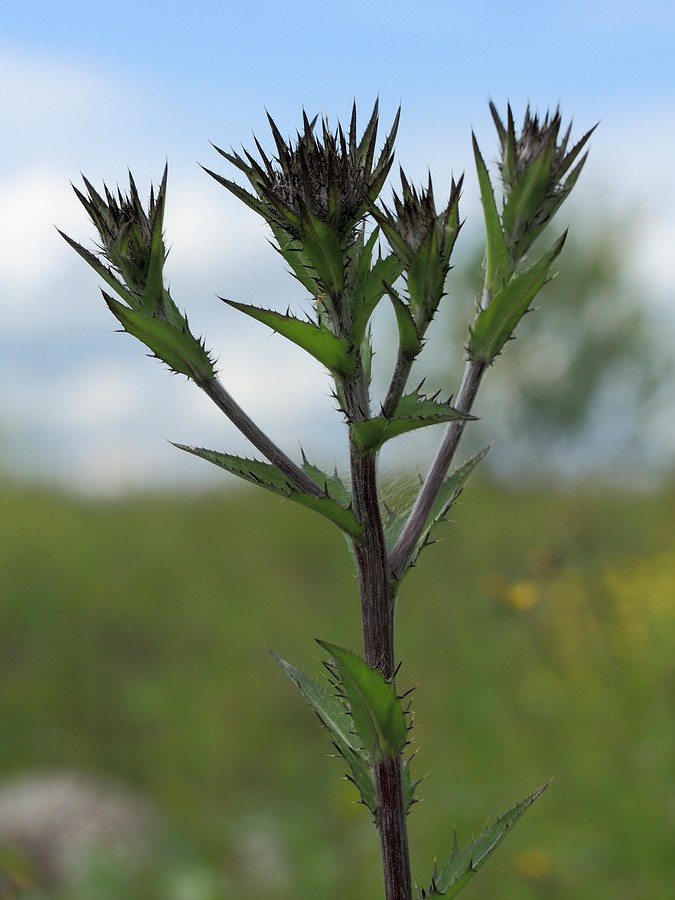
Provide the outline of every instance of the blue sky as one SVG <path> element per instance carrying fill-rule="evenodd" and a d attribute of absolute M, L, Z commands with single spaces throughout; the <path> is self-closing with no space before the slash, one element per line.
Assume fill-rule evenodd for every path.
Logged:
<path fill-rule="evenodd" d="M 508 98 L 519 116 L 528 101 L 541 110 L 559 103 L 579 135 L 600 119 L 583 180 L 561 216 L 561 227 L 602 208 L 606 215 L 639 217 L 640 240 L 625 264 L 672 315 L 675 244 L 675 11 L 672 3 L 568 2 L 564 4 L 473 2 L 383 2 L 214 4 L 196 1 L 178 8 L 156 2 L 104 4 L 26 1 L 0 11 L 0 100 L 5 132 L 0 159 L 0 457 L 7 467 L 89 488 L 201 478 L 199 461 L 181 458 L 163 437 L 241 452 L 246 448 L 194 388 L 168 376 L 128 338 L 113 334 L 114 324 L 98 295 L 97 280 L 59 239 L 54 224 L 85 242 L 93 235 L 69 187 L 83 172 L 95 182 L 122 183 L 130 166 L 143 193 L 169 159 L 170 181 L 166 228 L 172 248 L 168 267 L 174 296 L 220 354 L 224 380 L 238 398 L 292 453 L 297 435 L 321 457 L 337 434 L 325 380 L 310 362 L 224 311 L 215 294 L 283 306 L 304 299 L 266 244 L 263 226 L 198 169 L 197 162 L 226 169 L 208 143 L 251 146 L 252 131 L 267 142 L 266 108 L 287 134 L 296 129 L 302 109 L 346 118 L 354 98 L 364 114 L 379 95 L 384 125 L 402 103 L 398 158 L 414 180 L 424 179 L 429 165 L 441 194 L 451 175 L 467 170 L 464 206 L 468 232 L 481 226 L 470 156 L 470 131 L 473 126 L 488 158 L 494 157 L 495 144 L 486 101 L 491 96 L 502 110 Z"/>

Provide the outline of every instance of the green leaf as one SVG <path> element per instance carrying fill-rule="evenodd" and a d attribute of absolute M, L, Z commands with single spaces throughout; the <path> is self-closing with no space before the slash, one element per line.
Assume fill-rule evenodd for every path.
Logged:
<path fill-rule="evenodd" d="M 535 219 L 544 204 L 551 189 L 551 170 L 556 140 L 556 136 L 553 132 L 549 138 L 547 146 L 527 166 L 512 186 L 502 213 L 502 223 L 505 235 L 511 245 L 517 244 L 531 221 Z"/>
<path fill-rule="evenodd" d="M 141 305 L 140 298 L 128 289 L 125 285 L 121 283 L 112 270 L 103 264 L 97 256 L 86 249 L 63 232 L 59 230 L 60 234 L 67 242 L 106 282 L 131 308 L 139 308 Z"/>
<path fill-rule="evenodd" d="M 352 423 L 352 438 L 357 448 L 362 451 L 374 451 L 380 448 L 386 441 L 413 430 L 453 420 L 474 420 L 475 417 L 458 411 L 448 403 L 443 403 L 421 395 L 417 390 L 400 398 L 392 418 L 382 416 Z"/>
<path fill-rule="evenodd" d="M 361 365 L 365 384 L 369 387 L 372 380 L 372 362 L 374 354 L 372 336 L 372 328 L 369 326 L 365 335 L 362 340 L 360 349 Z"/>
<path fill-rule="evenodd" d="M 269 222 L 277 244 L 277 249 L 290 267 L 293 274 L 297 279 L 308 291 L 314 298 L 322 292 L 322 288 L 317 279 L 317 275 L 313 270 L 306 256 L 303 252 L 301 244 L 274 222 Z"/>
<path fill-rule="evenodd" d="M 441 255 L 439 249 L 438 232 L 436 228 L 432 228 L 408 266 L 407 287 L 410 299 L 410 306 L 419 329 L 425 331 L 434 316 L 443 296 L 447 273 L 447 261 Z"/>
<path fill-rule="evenodd" d="M 263 323 L 305 350 L 332 372 L 343 377 L 351 377 L 355 371 L 355 364 L 349 343 L 345 338 L 336 336 L 325 327 L 272 310 L 221 298 L 228 305 Z"/>
<path fill-rule="evenodd" d="M 404 808 L 407 813 L 416 801 L 415 794 L 415 790 L 421 780 L 413 781 L 410 770 L 410 764 L 413 757 L 402 760 L 402 776 L 403 798 Z"/>
<path fill-rule="evenodd" d="M 329 732 L 336 748 L 349 765 L 351 772 L 350 778 L 359 791 L 362 801 L 375 816 L 377 807 L 376 796 L 371 765 L 355 738 L 352 719 L 346 711 L 343 702 L 330 690 L 272 652 L 272 655 L 289 677 L 296 685 L 309 705 L 314 709 L 322 723 Z"/>
<path fill-rule="evenodd" d="M 350 507 L 345 504 L 349 499 L 343 484 L 337 476 L 329 476 L 304 461 L 303 470 L 319 483 L 323 483 L 326 493 L 321 497 L 306 493 L 289 483 L 285 476 L 274 466 L 268 463 L 201 448 L 191 447 L 175 443 L 176 447 L 208 461 L 249 482 L 257 485 L 315 511 L 327 518 L 352 537 L 359 537 L 361 529 Z"/>
<path fill-rule="evenodd" d="M 546 214 L 542 221 L 537 225 L 530 223 L 525 234 L 518 240 L 518 254 L 523 256 L 548 225 L 550 221 L 570 193 L 576 182 L 586 161 L 587 153 L 569 174 L 564 183 L 553 197 L 548 197 L 546 201 Z"/>
<path fill-rule="evenodd" d="M 352 652 L 323 641 L 317 641 L 332 657 L 340 691 L 349 710 L 355 731 L 370 759 L 374 763 L 400 756 L 407 740 L 407 725 L 405 715 L 394 684 L 386 679 L 382 674 Z"/>
<path fill-rule="evenodd" d="M 314 216 L 308 215 L 302 222 L 302 238 L 301 242 L 304 253 L 319 277 L 325 292 L 337 295 L 343 291 L 345 280 L 345 256 L 339 238 L 329 226 Z"/>
<path fill-rule="evenodd" d="M 379 301 L 383 297 L 386 290 L 386 285 L 395 283 L 402 273 L 403 267 L 401 262 L 395 254 L 389 254 L 376 260 L 368 274 L 365 291 L 367 303 L 370 308 L 374 309 Z"/>
<path fill-rule="evenodd" d="M 419 353 L 422 347 L 422 341 L 419 334 L 409 306 L 404 302 L 392 287 L 387 287 L 387 293 L 393 305 L 396 317 L 399 334 L 399 347 L 401 355 L 408 360 L 414 359 Z"/>
<path fill-rule="evenodd" d="M 302 469 L 310 478 L 318 484 L 323 486 L 328 496 L 337 502 L 343 509 L 348 510 L 351 506 L 351 495 L 347 487 L 339 476 L 336 469 L 333 474 L 329 474 L 309 462 L 303 454 Z"/>
<path fill-rule="evenodd" d="M 360 256 L 358 268 L 354 277 L 348 281 L 347 287 L 353 320 L 350 334 L 354 344 L 359 344 L 365 334 L 370 320 L 378 304 L 387 291 L 389 284 L 393 284 L 401 274 L 403 268 L 398 258 L 392 253 L 386 256 L 380 256 L 371 264 L 373 246 L 380 233 L 377 227 L 369 238 Z"/>
<path fill-rule="evenodd" d="M 495 294 L 487 307 L 480 310 L 471 329 L 467 351 L 470 360 L 490 365 L 501 351 L 513 333 L 520 320 L 527 311 L 536 295 L 548 279 L 552 264 L 562 249 L 567 233 L 566 231 L 557 242 L 551 247 L 530 267 L 515 275 Z"/>
<path fill-rule="evenodd" d="M 466 885 L 490 856 L 516 822 L 549 785 L 545 784 L 531 794 L 498 819 L 493 825 L 488 827 L 478 838 L 462 849 L 458 847 L 455 834 L 455 846 L 451 858 L 439 874 L 434 874 L 430 888 L 419 895 L 420 897 L 443 896 L 448 900 L 456 896 Z"/>
<path fill-rule="evenodd" d="M 164 174 L 157 195 L 157 203 L 154 217 L 152 221 L 152 230 L 150 242 L 150 252 L 145 284 L 143 288 L 143 305 L 148 312 L 153 314 L 162 309 L 162 300 L 164 296 L 163 273 L 166 256 L 162 230 L 166 196 L 166 185 L 168 170 L 165 166 Z M 169 300 L 169 309 L 180 316 L 179 312 L 173 303 Z"/>
<path fill-rule="evenodd" d="M 250 208 L 263 217 L 266 221 L 270 222 L 270 213 L 269 206 L 264 203 L 261 199 L 253 195 L 245 189 L 236 183 L 224 177 L 204 166 L 200 166 L 203 170 Z M 232 162 L 234 158 L 215 147 L 216 150 Z M 246 169 L 241 169 L 247 173 Z"/>
<path fill-rule="evenodd" d="M 155 318 L 142 311 L 129 308 L 102 291 L 105 301 L 126 332 L 134 336 L 148 347 L 156 357 L 163 361 L 171 370 L 192 379 L 198 383 L 210 380 L 215 376 L 214 365 L 202 342 L 195 338 L 188 329 L 185 318 L 183 328 L 176 327 L 163 320 Z"/>
<path fill-rule="evenodd" d="M 379 236 L 379 229 L 375 228 L 366 240 L 364 224 L 359 229 L 346 257 L 347 262 L 345 292 L 349 294 L 350 304 L 352 311 L 353 318 L 358 318 L 361 314 L 366 284 L 372 263 L 372 255 Z"/>
<path fill-rule="evenodd" d="M 366 274 L 359 273 L 359 282 L 353 286 L 349 285 L 350 293 L 350 300 L 354 313 L 354 320 L 351 332 L 353 342 L 357 344 L 364 334 L 373 312 L 388 289 L 388 285 L 393 284 L 400 276 L 402 272 L 402 265 L 397 257 L 393 253 L 384 257 L 379 256 Z M 373 237 L 377 237 L 378 231 L 376 228 L 366 246 L 366 251 L 372 241 Z M 352 291 L 360 291 L 360 296 L 355 297 Z"/>
<path fill-rule="evenodd" d="M 509 262 L 509 255 L 497 208 L 494 192 L 488 171 L 480 151 L 475 135 L 472 135 L 474 152 L 486 228 L 486 269 L 485 284 L 488 295 L 492 296 L 498 291 L 508 276 Z"/>
<path fill-rule="evenodd" d="M 448 511 L 459 497 L 465 484 L 478 464 L 487 453 L 489 448 L 485 449 L 472 457 L 445 479 L 438 493 L 422 530 L 420 537 L 402 571 L 397 581 L 401 581 L 409 569 L 414 566 L 422 550 L 430 543 L 430 536 L 437 525 L 444 521 Z M 402 514 L 390 511 L 384 523 L 385 540 L 389 553 L 394 548 L 406 524 L 409 512 Z"/>

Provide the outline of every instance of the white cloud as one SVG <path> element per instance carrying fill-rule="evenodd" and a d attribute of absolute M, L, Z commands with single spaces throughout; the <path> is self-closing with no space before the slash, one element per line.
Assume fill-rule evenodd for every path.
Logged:
<path fill-rule="evenodd" d="M 177 177 L 170 176 L 166 221 L 166 229 L 172 246 L 171 261 L 174 266 L 177 260 L 191 270 L 214 269 L 227 273 L 240 272 L 255 263 L 258 248 L 264 245 L 263 221 L 229 194 L 202 170 L 198 170 L 194 175 L 182 170 Z"/>
<path fill-rule="evenodd" d="M 97 293 L 97 278 L 59 238 L 55 224 L 90 247 L 93 230 L 69 186 L 81 165 L 96 184 L 120 172 L 129 157 L 139 162 L 134 171 L 141 194 L 147 193 L 147 158 L 158 157 L 157 146 L 133 127 L 134 115 L 142 116 L 143 98 L 137 94 L 127 120 L 110 118 L 117 101 L 131 102 L 123 84 L 81 66 L 7 53 L 0 55 L 0 96 L 7 133 L 14 135 L 0 180 L 0 342 L 32 359 L 36 329 L 55 337 L 39 370 L 27 363 L 25 372 L 0 370 L 0 418 L 32 448 L 23 452 L 17 443 L 15 457 L 43 472 L 58 458 L 61 476 L 81 483 L 127 484 L 168 478 L 170 471 L 197 472 L 210 468 L 193 461 L 179 462 L 182 456 L 162 442 L 164 436 L 241 453 L 249 449 L 198 390 L 179 379 L 169 379 L 160 364 L 143 359 L 143 348 L 110 334 L 117 327 Z M 164 146 L 170 166 L 166 230 L 171 249 L 167 269 L 175 301 L 186 308 L 192 326 L 219 355 L 223 381 L 237 400 L 292 453 L 300 437 L 309 453 L 327 454 L 341 428 L 324 372 L 301 351 L 219 303 L 216 293 L 278 308 L 306 302 L 305 293 L 284 270 L 283 260 L 268 246 L 263 222 L 198 168 L 181 160 L 186 148 Z M 627 269 L 637 282 L 672 302 L 675 273 L 675 191 L 668 163 L 675 152 L 675 130 L 657 109 L 610 114 L 593 137 L 590 159 L 577 191 L 561 216 L 562 224 L 578 221 L 596 206 L 619 223 L 639 214 L 641 225 L 627 236 Z M 446 197 L 450 174 L 467 170 L 463 215 L 468 216 L 464 247 L 482 224 L 471 155 L 469 123 L 461 136 L 432 130 L 421 117 L 409 132 L 403 126 L 399 158 L 416 183 L 424 179 L 430 163 L 440 201 Z M 478 134 L 487 159 L 493 159 L 495 145 L 483 110 Z M 210 160 L 215 169 L 227 171 L 225 161 Z"/>
<path fill-rule="evenodd" d="M 49 151 L 45 145 L 54 131 L 60 132 L 66 120 L 78 119 L 87 111 L 95 111 L 106 95 L 110 94 L 109 84 L 89 69 L 84 70 L 60 57 L 48 58 L 43 54 L 28 54 L 5 44 L 0 55 L 0 102 L 2 106 L 4 119 L 11 123 L 13 131 L 21 135 L 23 150 L 30 149 Z M 31 139 L 40 133 L 41 137 L 40 146 L 32 146 Z"/>
<path fill-rule="evenodd" d="M 3 287 L 0 299 L 4 327 L 19 323 L 25 318 L 32 320 L 38 311 L 37 306 L 45 303 L 44 291 L 65 269 L 69 258 L 64 245 L 55 228 L 55 222 L 67 230 L 76 223 L 69 197 L 70 187 L 66 173 L 50 166 L 46 161 L 13 173 L 0 184 L 0 281 Z"/>

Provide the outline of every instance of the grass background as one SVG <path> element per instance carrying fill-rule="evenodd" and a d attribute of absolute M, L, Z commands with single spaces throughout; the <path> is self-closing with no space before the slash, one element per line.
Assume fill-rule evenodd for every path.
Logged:
<path fill-rule="evenodd" d="M 167 822 L 167 837 L 148 872 L 131 881 L 89 886 L 78 900 L 268 898 L 372 900 L 381 893 L 377 837 L 338 761 L 324 758 L 332 750 L 316 719 L 265 651 L 265 644 L 315 676 L 321 671 L 314 636 L 359 649 L 357 590 L 346 545 L 329 523 L 294 505 L 250 489 L 195 496 L 148 495 L 116 500 L 84 500 L 47 490 L 2 484 L 0 488 L 0 778 L 47 766 L 114 775 L 151 797 Z M 435 856 L 441 861 L 450 854 L 454 824 L 462 844 L 531 790 L 552 777 L 554 781 L 462 896 L 506 900 L 667 900 L 675 879 L 675 654 L 675 489 L 669 486 L 651 495 L 599 493 L 591 489 L 509 491 L 476 478 L 461 497 L 439 543 L 427 550 L 403 586 L 398 614 L 399 687 L 415 685 L 416 775 L 426 774 L 410 819 L 414 879 L 427 885 Z"/>

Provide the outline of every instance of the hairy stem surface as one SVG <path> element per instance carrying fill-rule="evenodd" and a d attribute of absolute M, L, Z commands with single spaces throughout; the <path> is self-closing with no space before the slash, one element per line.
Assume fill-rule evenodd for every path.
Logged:
<path fill-rule="evenodd" d="M 389 565 L 378 499 L 376 461 L 374 453 L 361 451 L 350 439 L 350 450 L 353 506 L 356 517 L 362 526 L 362 534 L 353 544 L 359 584 L 365 660 L 391 680 L 396 670 L 394 651 L 394 609 Z M 375 766 L 375 784 L 378 804 L 376 818 L 380 841 L 386 900 L 412 900 L 412 889 L 405 808 L 403 799 L 401 757 L 378 762 Z M 356 379 L 346 384 L 344 394 L 350 422 L 368 415 L 368 390 L 365 377 L 359 372 Z"/>
<path fill-rule="evenodd" d="M 462 420 L 454 420 L 448 424 L 445 435 L 405 526 L 396 545 L 392 551 L 390 562 L 392 575 L 396 578 L 400 578 L 404 571 L 416 544 L 419 539 L 434 502 L 446 476 L 462 435 L 466 422 Z M 486 366 L 480 363 L 467 362 L 462 382 L 455 406 L 461 413 L 470 413 Z"/>
<path fill-rule="evenodd" d="M 283 452 L 253 421 L 237 403 L 225 389 L 219 380 L 214 378 L 198 383 L 203 390 L 239 430 L 265 457 L 272 464 L 284 474 L 294 486 L 307 493 L 317 496 L 323 496 L 324 491 Z"/>

